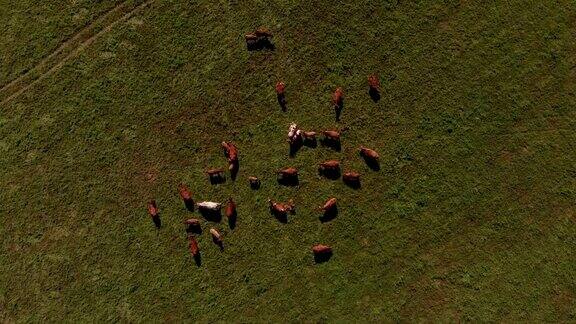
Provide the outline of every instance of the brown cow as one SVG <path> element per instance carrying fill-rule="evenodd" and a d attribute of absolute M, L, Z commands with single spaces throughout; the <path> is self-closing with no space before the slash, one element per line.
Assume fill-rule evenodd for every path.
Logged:
<path fill-rule="evenodd" d="M 292 213 L 295 211 L 295 207 L 292 200 L 291 200 L 287 203 L 283 203 L 275 202 L 269 199 L 268 200 L 268 201 L 271 213 L 283 222 L 287 222 L 286 218 L 288 213 Z"/>
<path fill-rule="evenodd" d="M 201 231 L 201 224 L 199 220 L 194 218 L 190 218 L 192 219 L 188 219 L 183 222 L 186 227 L 186 232 L 189 233 L 200 233 Z"/>
<path fill-rule="evenodd" d="M 258 37 L 265 37 L 263 38 L 273 37 L 273 35 L 268 28 L 264 27 L 260 27 L 256 29 L 254 34 Z"/>
<path fill-rule="evenodd" d="M 360 174 L 357 172 L 351 171 L 349 172 L 345 172 L 342 177 L 344 183 L 352 187 L 359 187 L 360 185 Z"/>
<path fill-rule="evenodd" d="M 314 258 L 316 263 L 320 263 L 328 261 L 332 255 L 332 249 L 330 246 L 319 244 L 312 246 L 312 251 L 314 255 Z"/>
<path fill-rule="evenodd" d="M 206 171 L 207 175 L 208 174 L 210 182 L 213 184 L 221 183 L 224 182 L 224 170 L 220 168 L 216 168 L 218 169 L 211 169 Z"/>
<path fill-rule="evenodd" d="M 341 107 L 343 102 L 344 96 L 343 89 L 340 87 L 338 87 L 335 91 L 332 96 L 332 101 L 333 105 L 337 107 Z"/>
<path fill-rule="evenodd" d="M 282 169 L 278 171 L 278 174 L 280 178 L 290 178 L 297 177 L 298 175 L 298 171 L 296 168 L 292 167 L 287 167 L 289 168 Z"/>
<path fill-rule="evenodd" d="M 330 198 L 325 202 L 323 206 L 318 209 L 324 212 L 329 212 L 335 209 L 337 205 L 337 199 L 335 198 Z"/>
<path fill-rule="evenodd" d="M 340 132 L 333 130 L 328 130 L 322 132 L 325 137 L 326 140 L 335 142 L 339 142 L 340 140 Z"/>
<path fill-rule="evenodd" d="M 188 238 L 189 245 L 189 249 L 191 253 L 194 257 L 196 257 L 198 256 L 200 251 L 199 248 L 197 241 L 194 235 L 189 235 Z"/>
<path fill-rule="evenodd" d="M 212 228 L 211 227 L 210 232 L 212 236 L 213 242 L 221 248 L 223 248 L 223 241 L 221 235 L 216 229 Z"/>
<path fill-rule="evenodd" d="M 379 154 L 375 151 L 371 149 L 361 146 L 359 151 L 361 156 L 368 160 L 372 160 L 377 161 L 379 160 Z"/>
<path fill-rule="evenodd" d="M 371 91 L 379 92 L 380 87 L 380 83 L 378 77 L 375 75 L 373 74 L 368 77 L 368 81 L 369 87 Z"/>
<path fill-rule="evenodd" d="M 152 220 L 157 228 L 160 228 L 161 226 L 161 221 L 159 215 L 159 211 L 157 206 L 155 200 L 151 200 L 147 205 L 147 209 L 150 216 L 151 216 Z"/>
<path fill-rule="evenodd" d="M 283 96 L 285 93 L 285 83 L 281 81 L 280 81 L 276 83 L 275 88 L 276 93 L 280 96 L 281 95 Z"/>
<path fill-rule="evenodd" d="M 179 187 L 179 194 L 182 199 L 182 200 L 186 201 L 191 200 L 192 196 L 189 190 L 184 184 L 180 184 Z"/>
<path fill-rule="evenodd" d="M 328 161 L 327 161 L 320 163 L 319 167 L 319 171 L 323 172 L 328 171 L 336 171 L 340 169 L 340 162 L 336 160 L 330 160 Z"/>
<path fill-rule="evenodd" d="M 232 198 L 229 198 L 229 199 L 226 206 L 225 212 L 225 216 L 230 219 L 233 219 L 236 215 L 236 204 Z"/>
<path fill-rule="evenodd" d="M 313 131 L 303 131 L 301 134 L 304 140 L 307 141 L 315 141 L 317 133 Z"/>

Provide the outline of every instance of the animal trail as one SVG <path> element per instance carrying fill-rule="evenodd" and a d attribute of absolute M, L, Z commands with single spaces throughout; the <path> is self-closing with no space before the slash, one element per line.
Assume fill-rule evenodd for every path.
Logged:
<path fill-rule="evenodd" d="M 54 73 L 58 71 L 71 59 L 75 57 L 98 39 L 109 32 L 120 23 L 126 21 L 152 3 L 155 0 L 148 0 L 135 5 L 129 5 L 132 1 L 128 0 L 119 4 L 101 16 L 79 31 L 72 37 L 64 42 L 53 52 L 43 59 L 35 66 L 7 84 L 0 88 L 0 105 L 6 104 L 22 95 L 39 82 Z"/>

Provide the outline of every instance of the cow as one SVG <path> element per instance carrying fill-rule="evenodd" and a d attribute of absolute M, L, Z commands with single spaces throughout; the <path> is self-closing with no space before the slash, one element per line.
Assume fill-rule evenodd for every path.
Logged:
<path fill-rule="evenodd" d="M 205 172 L 208 174 L 210 182 L 213 184 L 221 183 L 224 182 L 224 170 L 220 168 L 215 168 L 217 169 L 210 169 Z"/>
<path fill-rule="evenodd" d="M 201 225 L 199 220 L 194 218 L 190 218 L 192 219 L 188 219 L 183 222 L 186 227 L 186 232 L 189 233 L 201 233 Z"/>
<path fill-rule="evenodd" d="M 229 199 L 226 206 L 225 212 L 225 216 L 230 219 L 232 219 L 236 217 L 236 204 L 232 198 L 229 198 Z"/>
<path fill-rule="evenodd" d="M 306 141 L 315 141 L 317 133 L 313 131 L 303 131 L 301 134 L 303 139 Z"/>
<path fill-rule="evenodd" d="M 288 222 L 287 221 L 287 217 L 288 213 L 294 213 L 295 211 L 295 207 L 292 200 L 291 200 L 287 203 L 283 203 L 275 202 L 270 199 L 268 199 L 268 200 L 270 211 L 277 219 L 284 223 Z"/>
<path fill-rule="evenodd" d="M 203 201 L 196 204 L 199 210 L 212 211 L 220 211 L 222 206 L 222 204 L 220 203 L 207 201 Z"/>
<path fill-rule="evenodd" d="M 312 250 L 314 257 L 316 263 L 320 263 L 328 261 L 331 258 L 332 254 L 332 248 L 329 246 L 321 244 L 317 244 L 312 247 Z"/>
<path fill-rule="evenodd" d="M 274 49 L 274 45 L 271 43 L 270 39 L 274 35 L 266 28 L 260 27 L 253 32 L 245 35 L 245 40 L 249 51 L 255 50 L 270 49 Z"/>
<path fill-rule="evenodd" d="M 290 145 L 294 145 L 298 143 L 302 140 L 301 132 L 302 134 L 302 132 L 298 127 L 296 123 L 291 123 L 289 127 L 289 130 L 287 135 Z"/>
<path fill-rule="evenodd" d="M 248 180 L 251 188 L 255 190 L 260 188 L 261 184 L 261 183 L 260 179 L 254 176 L 250 176 L 249 178 L 248 176 Z"/>
<path fill-rule="evenodd" d="M 359 150 L 360 155 L 364 158 L 368 160 L 378 161 L 379 159 L 379 154 L 375 151 L 371 149 L 361 146 Z"/>
<path fill-rule="evenodd" d="M 335 198 L 330 198 L 325 202 L 323 206 L 318 209 L 324 212 L 329 212 L 333 210 L 337 207 L 337 199 Z"/>
<path fill-rule="evenodd" d="M 286 101 L 285 90 L 285 86 L 284 82 L 280 81 L 276 83 L 275 90 L 277 95 L 277 99 L 282 111 L 286 111 L 286 106 L 287 102 Z"/>
<path fill-rule="evenodd" d="M 368 76 L 368 81 L 369 87 L 371 91 L 379 92 L 380 88 L 380 83 L 378 78 L 376 75 L 372 74 L 373 75 Z"/>
<path fill-rule="evenodd" d="M 298 185 L 298 171 L 296 168 L 292 167 L 288 167 L 280 170 L 277 173 L 277 179 L 278 183 L 282 185 L 293 186 Z"/>
<path fill-rule="evenodd" d="M 195 258 L 199 256 L 200 250 L 196 239 L 194 235 L 188 235 L 189 250 L 191 253 Z"/>
<path fill-rule="evenodd" d="M 319 174 L 326 176 L 326 177 L 335 179 L 339 177 L 340 173 L 340 162 L 335 160 L 331 160 L 320 163 L 318 171 L 319 171 Z"/>
<path fill-rule="evenodd" d="M 192 199 L 192 194 L 187 187 L 187 186 L 181 183 L 178 187 L 179 194 L 185 205 L 188 210 L 193 211 L 194 207 L 193 198 Z"/>
<path fill-rule="evenodd" d="M 340 87 L 338 87 L 335 91 L 332 96 L 332 104 L 336 107 L 341 108 L 342 104 L 343 104 L 344 94 L 343 89 Z"/>
<path fill-rule="evenodd" d="M 349 186 L 356 188 L 360 187 L 360 175 L 358 172 L 350 171 L 349 172 L 345 172 L 342 177 L 343 178 L 343 182 Z"/>
<path fill-rule="evenodd" d="M 254 33 L 257 37 L 265 38 L 269 38 L 273 37 L 273 35 L 269 29 L 264 27 L 260 27 L 256 29 Z"/>
<path fill-rule="evenodd" d="M 333 130 L 327 130 L 322 132 L 325 137 L 326 140 L 330 141 L 339 142 L 340 140 L 340 132 Z"/>
<path fill-rule="evenodd" d="M 157 228 L 160 228 L 161 226 L 161 222 L 159 214 L 159 211 L 156 203 L 155 200 L 152 200 L 148 202 L 147 207 L 148 212 L 152 219 L 152 220 Z"/>
<path fill-rule="evenodd" d="M 223 247 L 223 242 L 221 234 L 215 229 L 211 227 L 210 231 L 212 238 L 213 242 L 217 245 L 222 249 Z"/>

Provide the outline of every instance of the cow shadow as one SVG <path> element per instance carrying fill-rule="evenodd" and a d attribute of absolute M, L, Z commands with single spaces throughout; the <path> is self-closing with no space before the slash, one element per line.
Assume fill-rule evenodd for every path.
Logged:
<path fill-rule="evenodd" d="M 202 263 L 201 253 L 199 252 L 198 254 L 193 256 L 193 258 L 197 267 L 199 267 L 203 264 Z"/>
<path fill-rule="evenodd" d="M 286 176 L 282 177 L 278 177 L 277 181 L 280 185 L 294 187 L 299 185 L 299 180 L 298 176 Z"/>
<path fill-rule="evenodd" d="M 160 216 L 159 214 L 154 217 L 152 217 L 152 220 L 156 228 L 159 229 L 161 228 L 161 221 Z"/>
<path fill-rule="evenodd" d="M 334 106 L 335 114 L 337 123 L 338 122 L 340 121 L 341 114 L 344 107 L 344 103 L 343 98 L 340 103 L 335 105 Z"/>
<path fill-rule="evenodd" d="M 316 148 L 318 146 L 318 142 L 316 138 L 312 138 L 314 139 L 306 139 L 303 141 L 303 145 L 310 148 Z"/>
<path fill-rule="evenodd" d="M 370 169 L 374 171 L 378 171 L 381 169 L 380 164 L 378 160 L 366 157 L 363 157 L 364 160 L 366 164 Z"/>
<path fill-rule="evenodd" d="M 237 161 L 232 164 L 232 168 L 230 170 L 230 177 L 232 181 L 235 181 L 237 177 L 239 170 L 240 165 L 239 161 Z"/>
<path fill-rule="evenodd" d="M 341 142 L 338 140 L 333 140 L 325 138 L 320 140 L 322 146 L 330 148 L 338 152 L 342 151 L 341 150 Z"/>
<path fill-rule="evenodd" d="M 324 212 L 322 216 L 319 217 L 320 221 L 323 223 L 328 222 L 336 218 L 338 214 L 338 210 L 337 206 L 334 206 L 334 207 Z"/>
<path fill-rule="evenodd" d="M 379 91 L 373 88 L 370 88 L 368 92 L 372 100 L 376 103 L 381 99 L 381 96 Z"/>
<path fill-rule="evenodd" d="M 343 181 L 345 185 L 353 189 L 357 189 L 356 190 L 361 188 L 361 181 L 359 180 L 346 180 L 344 179 Z"/>
<path fill-rule="evenodd" d="M 255 51 L 268 50 L 272 51 L 275 50 L 275 45 L 267 38 L 263 38 L 255 41 L 247 42 L 247 47 L 248 51 Z"/>
<path fill-rule="evenodd" d="M 237 221 L 237 218 L 236 211 L 232 216 L 228 218 L 228 224 L 231 230 L 235 229 Z"/>
<path fill-rule="evenodd" d="M 188 199 L 183 201 L 187 210 L 191 212 L 194 212 L 195 209 L 194 202 L 192 199 Z"/>
<path fill-rule="evenodd" d="M 303 144 L 301 140 L 299 140 L 295 142 L 290 144 L 289 156 L 292 158 L 295 157 L 299 150 L 302 148 Z"/>
<path fill-rule="evenodd" d="M 201 215 L 208 221 L 210 221 L 218 223 L 222 220 L 222 215 L 220 210 L 213 210 L 203 209 L 199 209 Z"/>
<path fill-rule="evenodd" d="M 188 224 L 186 226 L 186 233 L 190 235 L 192 234 L 196 234 L 201 235 L 203 231 L 200 225 L 196 225 Z"/>
<path fill-rule="evenodd" d="M 331 251 L 329 252 L 320 254 L 316 254 L 314 255 L 314 259 L 316 263 L 322 263 L 326 262 L 330 260 L 333 254 Z"/>
<path fill-rule="evenodd" d="M 225 183 L 226 179 L 225 176 L 221 175 L 217 176 L 210 176 L 209 178 L 210 182 L 212 185 L 216 185 L 220 184 Z"/>
<path fill-rule="evenodd" d="M 285 94 L 277 94 L 277 99 L 280 106 L 283 112 L 286 112 L 287 108 L 287 103 L 286 99 Z"/>
<path fill-rule="evenodd" d="M 333 170 L 319 170 L 319 174 L 324 177 L 331 180 L 336 180 L 340 178 L 341 174 L 341 173 L 340 169 L 337 169 Z"/>

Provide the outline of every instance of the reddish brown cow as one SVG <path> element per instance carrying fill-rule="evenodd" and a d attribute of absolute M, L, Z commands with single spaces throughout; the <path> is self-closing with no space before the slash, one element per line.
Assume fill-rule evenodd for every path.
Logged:
<path fill-rule="evenodd" d="M 380 84 L 379 80 L 377 76 L 373 74 L 368 77 L 368 83 L 371 91 L 373 91 L 378 92 L 380 88 Z"/>
<path fill-rule="evenodd" d="M 157 206 L 155 200 L 151 200 L 147 205 L 147 208 L 148 212 L 152 218 L 154 218 L 158 217 L 159 214 Z"/>
<path fill-rule="evenodd" d="M 185 225 L 194 226 L 200 226 L 200 221 L 198 219 L 192 218 L 190 219 L 188 219 L 183 222 Z"/>
<path fill-rule="evenodd" d="M 303 131 L 301 134 L 304 139 L 304 140 L 309 141 L 315 141 L 316 139 L 316 135 L 317 133 L 313 131 Z"/>
<path fill-rule="evenodd" d="M 271 212 L 276 216 L 283 217 L 284 217 L 289 213 L 290 213 L 294 212 L 295 208 L 292 200 L 291 200 L 287 203 L 283 203 L 275 202 L 269 199 L 270 200 L 268 200 Z"/>
<path fill-rule="evenodd" d="M 319 169 L 321 172 L 326 171 L 335 171 L 339 170 L 340 166 L 340 162 L 336 160 L 330 160 L 328 161 L 327 161 L 320 163 Z"/>
<path fill-rule="evenodd" d="M 337 205 L 337 199 L 335 198 L 330 198 L 325 202 L 323 206 L 319 208 L 321 211 L 328 212 L 332 211 Z"/>
<path fill-rule="evenodd" d="M 192 195 L 189 190 L 184 184 L 180 184 L 179 187 L 179 194 L 181 198 L 184 202 L 187 202 L 192 200 Z"/>
<path fill-rule="evenodd" d="M 284 178 L 290 178 L 297 177 L 298 175 L 298 171 L 296 168 L 292 167 L 287 167 L 289 168 L 282 169 L 278 171 L 278 173 L 279 177 Z"/>
<path fill-rule="evenodd" d="M 343 180 L 349 182 L 356 182 L 360 181 L 360 174 L 357 172 L 351 171 L 349 172 L 345 172 L 343 175 Z"/>
<path fill-rule="evenodd" d="M 189 235 L 188 238 L 189 245 L 189 249 L 191 253 L 194 257 L 197 257 L 199 254 L 199 247 L 196 239 L 194 235 Z"/>
<path fill-rule="evenodd" d="M 273 35 L 268 28 L 262 27 L 258 27 L 260 28 L 256 29 L 254 34 L 258 37 L 268 38 L 269 37 L 273 37 Z"/>
<path fill-rule="evenodd" d="M 322 132 L 326 139 L 327 140 L 337 142 L 341 141 L 340 140 L 340 132 L 333 130 L 328 130 Z"/>
<path fill-rule="evenodd" d="M 341 108 L 343 103 L 344 95 L 343 89 L 340 87 L 338 87 L 335 91 L 332 96 L 332 101 L 333 105 L 339 108 Z"/>
<path fill-rule="evenodd" d="M 359 152 L 360 150 L 360 155 L 366 159 L 371 160 L 378 161 L 379 157 L 379 154 L 375 151 L 371 149 L 361 146 Z"/>
<path fill-rule="evenodd" d="M 282 96 L 285 94 L 285 83 L 281 81 L 278 81 L 275 86 L 275 90 L 277 94 L 277 95 Z"/>
<path fill-rule="evenodd" d="M 236 204 L 232 198 L 229 198 L 229 199 L 226 206 L 225 212 L 225 216 L 230 219 L 233 219 L 236 215 Z"/>
<path fill-rule="evenodd" d="M 332 253 L 332 249 L 330 246 L 319 244 L 312 246 L 312 251 L 316 257 L 317 256 L 324 255 Z"/>

